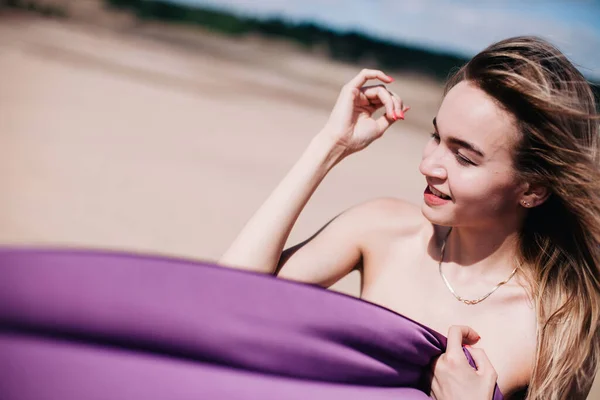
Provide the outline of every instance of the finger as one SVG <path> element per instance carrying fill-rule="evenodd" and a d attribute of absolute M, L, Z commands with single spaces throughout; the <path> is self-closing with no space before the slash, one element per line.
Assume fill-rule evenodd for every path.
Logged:
<path fill-rule="evenodd" d="M 382 103 L 386 110 L 386 114 L 393 120 L 396 120 L 397 118 L 394 108 L 395 107 L 393 98 L 389 91 L 381 85 L 366 87 L 361 90 L 367 99 L 372 103 L 378 103 L 372 100 L 378 99 Z"/>
<path fill-rule="evenodd" d="M 360 73 L 351 80 L 348 84 L 350 87 L 359 88 L 363 86 L 368 80 L 373 79 L 377 79 L 383 82 L 387 83 L 391 83 L 394 79 L 386 74 L 379 70 L 363 69 Z"/>
<path fill-rule="evenodd" d="M 394 111 L 396 116 L 400 119 L 404 120 L 404 107 L 402 99 L 396 94 L 390 91 L 390 93 L 394 102 L 394 107 L 395 105 Z"/>
<path fill-rule="evenodd" d="M 451 326 L 449 329 L 448 336 L 447 349 L 446 353 L 451 354 L 455 357 L 462 355 L 464 359 L 464 354 L 462 348 L 462 344 L 469 344 L 469 345 L 477 343 L 481 337 L 474 330 L 467 326 Z"/>
<path fill-rule="evenodd" d="M 439 399 L 438 398 L 435 394 L 440 393 L 440 386 L 438 382 L 434 379 L 431 384 L 430 393 L 430 397 L 435 400 Z"/>
<path fill-rule="evenodd" d="M 399 101 L 397 97 L 395 97 L 390 91 L 391 99 L 392 99 L 394 116 L 398 119 L 404 119 L 403 113 L 402 113 L 399 105 Z"/>
<path fill-rule="evenodd" d="M 484 375 L 490 375 L 495 381 L 497 377 L 496 372 L 487 355 L 483 349 L 470 347 L 471 346 L 466 346 L 470 354 L 475 362 L 478 372 Z"/>
<path fill-rule="evenodd" d="M 376 121 L 377 129 L 380 137 L 396 120 L 392 117 L 390 117 L 387 113 L 379 117 Z"/>
<path fill-rule="evenodd" d="M 437 399 L 436 394 L 440 393 L 440 385 L 437 379 L 435 372 L 436 368 L 440 359 L 440 357 L 436 358 L 432 365 L 428 378 L 430 381 L 430 395 L 433 399 Z"/>

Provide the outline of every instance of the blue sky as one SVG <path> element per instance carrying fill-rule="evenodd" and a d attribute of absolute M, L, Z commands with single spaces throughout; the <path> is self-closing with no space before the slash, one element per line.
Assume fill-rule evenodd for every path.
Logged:
<path fill-rule="evenodd" d="M 600 0 L 454 0 L 228 0 L 170 0 L 180 3 L 206 5 L 260 17 L 277 16 L 293 21 L 312 21 L 337 30 L 357 30 L 394 41 L 455 52 L 469 56 L 474 54 L 493 42 L 511 36 L 526 34 L 535 34 L 548 39 L 564 51 L 580 68 L 586 76 L 600 81 Z"/>

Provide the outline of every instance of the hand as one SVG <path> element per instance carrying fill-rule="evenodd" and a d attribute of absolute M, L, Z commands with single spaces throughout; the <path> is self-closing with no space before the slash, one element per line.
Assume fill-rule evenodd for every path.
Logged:
<path fill-rule="evenodd" d="M 390 83 L 394 80 L 381 71 L 365 69 L 343 87 L 326 125 L 321 134 L 329 137 L 335 145 L 343 147 L 345 155 L 350 154 L 363 149 L 376 139 L 382 136 L 388 127 L 398 119 L 404 119 L 404 112 L 408 111 L 409 107 L 405 107 L 399 97 L 391 92 L 384 85 L 362 86 L 370 79 L 377 79 L 385 83 Z M 377 119 L 373 119 L 373 114 L 384 106 L 385 114 Z"/>
<path fill-rule="evenodd" d="M 488 400 L 492 399 L 497 379 L 497 374 L 483 350 L 476 348 L 468 347 L 479 340 L 479 335 L 469 327 L 463 326 L 453 326 L 449 329 L 446 353 L 442 354 L 435 362 L 433 368 L 432 397 L 437 400 Z M 463 342 L 466 346 L 476 364 L 476 370 L 470 365 L 462 349 Z"/>

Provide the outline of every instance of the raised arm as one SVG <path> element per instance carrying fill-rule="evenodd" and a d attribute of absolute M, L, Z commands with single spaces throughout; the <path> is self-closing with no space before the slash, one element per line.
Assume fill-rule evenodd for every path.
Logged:
<path fill-rule="evenodd" d="M 364 70 L 343 87 L 332 112 L 324 128 L 317 134 L 294 166 L 246 225 L 229 248 L 218 261 L 222 264 L 272 274 L 277 270 L 284 245 L 295 222 L 315 190 L 329 171 L 348 155 L 363 149 L 382 135 L 391 124 L 398 119 L 403 119 L 406 109 L 398 97 L 387 90 L 384 85 L 362 86 L 370 79 L 376 79 L 389 84 L 394 80 L 379 70 Z M 373 114 L 380 108 L 385 108 L 385 114 L 379 118 L 373 118 Z"/>

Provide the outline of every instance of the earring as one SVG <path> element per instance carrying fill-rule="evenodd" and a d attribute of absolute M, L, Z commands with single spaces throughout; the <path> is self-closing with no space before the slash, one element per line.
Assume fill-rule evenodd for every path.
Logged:
<path fill-rule="evenodd" d="M 530 206 L 530 203 L 524 200 L 522 200 L 522 202 L 523 206 L 528 207 Z"/>

